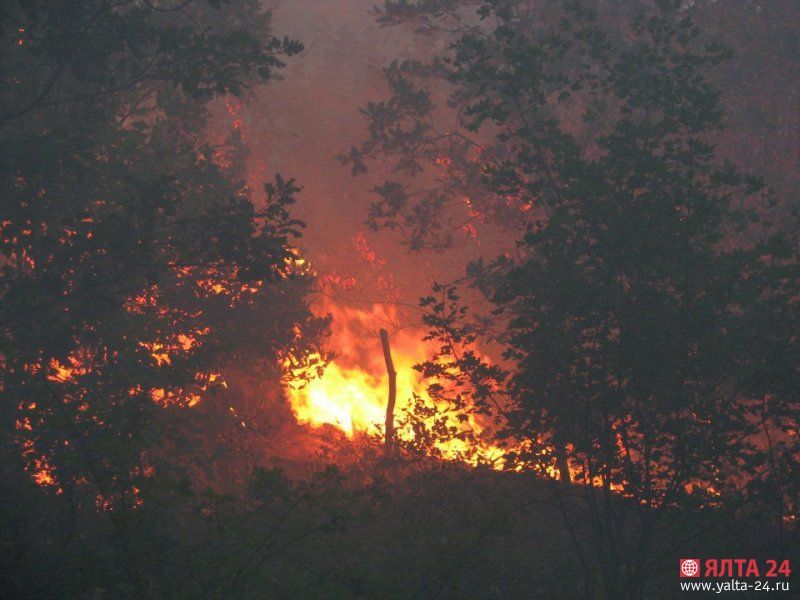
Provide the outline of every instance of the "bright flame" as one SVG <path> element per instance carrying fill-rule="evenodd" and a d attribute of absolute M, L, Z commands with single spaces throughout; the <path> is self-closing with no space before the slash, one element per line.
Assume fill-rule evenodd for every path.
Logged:
<path fill-rule="evenodd" d="M 313 425 L 332 424 L 351 436 L 355 431 L 378 432 L 377 425 L 384 423 L 389 383 L 378 334 L 380 328 L 393 329 L 391 324 L 396 315 L 392 308 L 386 309 L 376 305 L 370 310 L 359 310 L 326 303 L 320 312 L 333 314 L 332 335 L 336 358 L 328 364 L 323 375 L 310 381 L 307 385 L 290 384 L 289 393 L 293 409 L 299 421 Z M 398 399 L 397 414 L 401 411 L 412 391 L 418 392 L 421 386 L 416 380 L 412 366 L 425 358 L 426 347 L 405 329 L 391 336 L 392 353 L 397 373 Z"/>
<path fill-rule="evenodd" d="M 289 383 L 287 390 L 292 408 L 299 422 L 317 426 L 325 424 L 333 425 L 351 437 L 358 431 L 374 434 L 382 433 L 385 421 L 389 384 L 389 380 L 378 334 L 380 327 L 390 331 L 390 345 L 397 378 L 397 390 L 395 418 L 396 427 L 405 409 L 410 408 L 414 393 L 430 402 L 426 386 L 413 366 L 423 361 L 433 353 L 433 345 L 421 340 L 424 333 L 419 329 L 398 329 L 396 322 L 397 313 L 392 305 L 374 305 L 368 310 L 360 310 L 326 303 L 322 311 L 333 314 L 332 337 L 336 357 L 326 367 L 323 375 L 305 384 Z M 436 445 L 446 458 L 463 458 L 464 453 L 471 453 L 473 462 L 481 458 L 496 461 L 503 452 L 499 448 L 487 445 L 470 444 L 458 439 Z M 454 414 L 448 417 L 448 425 L 462 430 L 470 430 L 476 437 L 484 428 L 471 417 L 463 423 L 458 421 Z M 414 434 L 409 430 L 397 430 L 398 437 L 409 440 Z"/>
<path fill-rule="evenodd" d="M 377 397 L 380 390 L 388 390 L 388 381 L 383 381 L 360 369 L 340 367 L 335 361 L 327 366 L 324 375 L 311 381 L 307 387 L 299 390 L 293 390 L 292 396 L 295 412 L 299 421 L 317 425 L 325 423 L 334 425 L 351 435 L 357 430 L 370 430 L 374 425 L 384 421 L 385 407 L 380 405 Z"/>

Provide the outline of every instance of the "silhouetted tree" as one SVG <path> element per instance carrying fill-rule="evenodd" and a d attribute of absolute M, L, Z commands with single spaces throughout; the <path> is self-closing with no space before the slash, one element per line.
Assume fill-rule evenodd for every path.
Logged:
<path fill-rule="evenodd" d="M 517 220 L 520 238 L 498 258 L 471 264 L 465 280 L 489 299 L 508 371 L 489 364 L 472 347 L 483 327 L 470 321 L 454 287 L 440 286 L 425 300 L 432 337 L 442 343 L 439 359 L 420 366 L 424 375 L 437 378 L 434 391 L 463 409 L 503 415 L 507 424 L 503 435 L 514 441 L 507 466 L 549 472 L 581 483 L 606 597 L 641 596 L 650 558 L 649 548 L 671 510 L 757 502 L 755 491 L 772 489 L 779 530 L 797 520 L 796 507 L 787 487 L 797 468 L 796 433 L 798 413 L 797 379 L 796 292 L 799 281 L 795 223 L 773 223 L 762 183 L 718 159 L 712 138 L 723 124 L 718 90 L 709 83 L 709 72 L 728 55 L 722 47 L 705 39 L 679 2 L 659 1 L 653 10 L 610 21 L 579 2 L 543 12 L 528 2 L 499 1 L 457 3 L 387 2 L 379 18 L 389 25 L 410 20 L 426 31 L 444 27 L 454 38 L 447 52 L 427 63 L 393 63 L 386 71 L 392 97 L 365 107 L 371 137 L 344 159 L 358 173 L 369 156 L 388 155 L 400 170 L 423 179 L 422 190 L 399 180 L 380 186 L 368 223 L 402 231 L 413 248 L 446 246 L 465 203 L 472 218 L 503 224 Z M 443 85 L 456 122 L 452 130 L 438 131 L 432 118 Z M 442 169 L 435 186 L 427 185 L 437 164 Z"/>
<path fill-rule="evenodd" d="M 225 153 L 243 155 L 241 140 L 231 136 L 225 149 L 205 142 L 213 98 L 241 94 L 250 86 L 273 77 L 287 58 L 303 49 L 297 41 L 270 35 L 270 14 L 254 1 L 166 2 L 89 0 L 63 3 L 9 2 L 0 11 L 2 54 L 0 61 L 0 322 L 1 443 L 4 468 L 3 519 L 4 573 L 24 577 L 38 544 L 68 548 L 80 510 L 105 512 L 113 527 L 116 574 L 131 596 L 156 596 L 158 585 L 143 574 L 130 538 L 129 517 L 148 495 L 163 493 L 164 480 L 153 477 L 153 464 L 177 446 L 164 446 L 165 416 L 177 407 L 192 406 L 219 384 L 230 361 L 274 369 L 280 358 L 289 368 L 305 363 L 325 324 L 311 315 L 303 301 L 310 275 L 293 244 L 303 226 L 288 213 L 299 187 L 280 176 L 265 185 L 263 206 L 243 182 L 241 165 L 226 165 Z M 35 528 L 27 511 L 26 477 L 63 499 L 55 527 L 37 537 L 24 534 L 27 527 Z M 25 587 L 21 580 L 5 581 L 2 595 L 17 597 Z"/>

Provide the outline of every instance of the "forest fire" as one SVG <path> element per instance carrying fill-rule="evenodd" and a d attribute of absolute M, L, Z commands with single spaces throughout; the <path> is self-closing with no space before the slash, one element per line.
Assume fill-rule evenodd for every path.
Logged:
<path fill-rule="evenodd" d="M 800 88 L 800 3 L 699 0 L 338 0 L 180 0 L 35 2 L 11 0 L 0 15 L 0 246 L 0 598 L 414 598 L 673 599 L 685 591 L 794 591 L 800 586 L 800 503 Z"/>
<path fill-rule="evenodd" d="M 321 377 L 313 379 L 308 385 L 299 389 L 291 388 L 292 405 L 299 421 L 314 425 L 329 424 L 334 425 L 351 436 L 357 430 L 369 431 L 382 421 L 385 408 L 381 406 L 379 399 L 380 391 L 388 388 L 388 380 L 384 377 L 376 377 L 368 372 L 358 368 L 341 367 L 335 362 L 331 362 Z"/>
<path fill-rule="evenodd" d="M 394 411 L 397 439 L 409 441 L 414 438 L 414 432 L 405 415 L 412 411 L 415 397 L 431 410 L 431 414 L 413 416 L 431 431 L 438 422 L 452 429 L 452 439 L 435 442 L 436 453 L 447 459 L 459 459 L 474 463 L 480 461 L 499 465 L 502 449 L 478 441 L 484 427 L 471 415 L 462 423 L 447 406 L 436 405 L 426 391 L 429 382 L 423 381 L 414 366 L 430 357 L 433 351 L 431 344 L 422 340 L 423 335 L 418 327 L 397 328 L 397 309 L 394 304 L 374 305 L 369 309 L 362 310 L 324 302 L 322 311 L 332 314 L 332 343 L 335 355 L 322 374 L 307 381 L 292 381 L 287 386 L 287 394 L 298 421 L 312 426 L 333 425 L 351 438 L 359 432 L 374 436 L 383 436 L 389 386 L 389 379 L 378 334 L 379 328 L 386 328 L 391 332 L 390 341 L 392 357 L 397 375 L 397 404 Z"/>
<path fill-rule="evenodd" d="M 378 338 L 378 328 L 387 326 L 392 312 L 375 305 L 371 311 L 340 307 L 326 301 L 322 307 L 322 311 L 333 315 L 332 332 L 335 357 L 327 366 L 323 374 L 306 383 L 290 383 L 288 390 L 294 412 L 300 422 L 314 425 L 331 424 L 352 436 L 355 431 L 378 433 L 377 425 L 384 421 L 388 384 L 388 377 L 381 353 Z M 412 365 L 425 357 L 425 346 L 414 336 L 401 331 L 392 336 L 393 351 L 399 374 L 399 387 L 408 394 L 420 388 L 413 375 Z"/>

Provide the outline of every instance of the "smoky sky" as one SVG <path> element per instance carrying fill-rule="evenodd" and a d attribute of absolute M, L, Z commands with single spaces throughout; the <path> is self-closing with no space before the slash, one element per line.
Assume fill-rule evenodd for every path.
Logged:
<path fill-rule="evenodd" d="M 372 162 L 368 174 L 355 178 L 335 158 L 366 137 L 365 121 L 358 110 L 370 100 L 380 100 L 388 95 L 381 71 L 394 58 L 428 58 L 447 49 L 444 41 L 416 36 L 411 27 L 380 28 L 371 13 L 375 0 L 272 0 L 275 34 L 292 36 L 305 43 L 305 52 L 289 59 L 282 80 L 268 83 L 243 100 L 240 113 L 250 153 L 247 168 L 250 181 L 270 179 L 275 172 L 295 178 L 304 188 L 294 214 L 308 224 L 301 246 L 319 273 L 357 278 L 367 298 L 386 300 L 386 291 L 379 282 L 390 278 L 401 300 L 412 303 L 428 290 L 432 281 L 457 278 L 471 259 L 495 254 L 508 241 L 503 234 L 465 241 L 451 252 L 410 254 L 392 231 L 371 232 L 364 224 L 373 186 L 395 176 L 388 163 Z M 750 171 L 765 175 L 768 184 L 784 195 L 797 187 L 800 168 L 800 132 L 797 37 L 792 35 L 791 15 L 797 15 L 796 3 L 786 0 L 733 6 L 719 2 L 696 2 L 691 9 L 711 34 L 733 49 L 733 59 L 713 76 L 723 93 L 727 130 L 719 136 L 720 154 Z M 364 245 L 374 252 L 378 263 L 367 264 L 363 255 Z"/>

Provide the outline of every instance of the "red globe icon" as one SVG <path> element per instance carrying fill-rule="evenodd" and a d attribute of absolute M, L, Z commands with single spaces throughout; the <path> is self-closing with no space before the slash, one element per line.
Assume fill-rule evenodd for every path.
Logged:
<path fill-rule="evenodd" d="M 700 564 L 699 559 L 680 559 L 680 573 L 681 577 L 699 577 L 700 571 Z"/>

